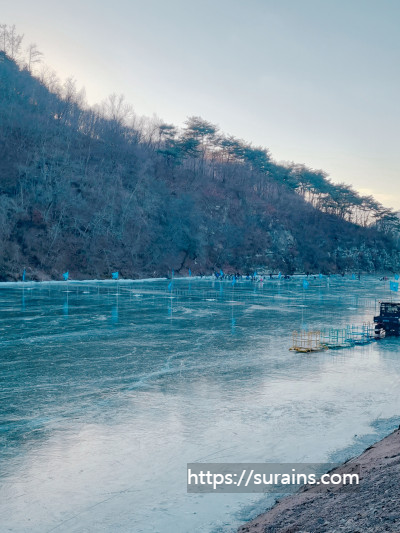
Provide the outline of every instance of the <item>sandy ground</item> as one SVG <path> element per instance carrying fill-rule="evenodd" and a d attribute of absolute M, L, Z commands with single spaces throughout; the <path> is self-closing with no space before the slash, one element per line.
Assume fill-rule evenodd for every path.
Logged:
<path fill-rule="evenodd" d="M 350 460 L 331 472 L 338 473 L 350 473 L 360 465 L 360 486 L 356 489 L 346 486 L 338 486 L 321 489 L 321 487 L 303 487 L 295 494 L 282 499 L 269 511 L 238 529 L 239 533 L 269 533 L 278 532 L 287 533 L 324 532 L 359 533 L 400 532 L 400 428 L 379 442 L 368 448 L 359 456 Z"/>

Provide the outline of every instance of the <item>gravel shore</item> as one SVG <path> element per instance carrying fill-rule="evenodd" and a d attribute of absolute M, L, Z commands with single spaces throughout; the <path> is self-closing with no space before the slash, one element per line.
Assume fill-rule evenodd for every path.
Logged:
<path fill-rule="evenodd" d="M 346 486 L 331 487 L 324 490 L 319 487 L 303 487 L 295 494 L 282 499 L 269 511 L 259 516 L 251 522 L 239 528 L 238 533 L 344 533 L 361 533 L 400 532 L 400 426 L 399 429 L 382 440 L 366 449 L 360 456 L 351 459 L 333 471 L 340 474 L 353 472 L 357 464 L 361 466 L 360 486 L 356 489 Z"/>

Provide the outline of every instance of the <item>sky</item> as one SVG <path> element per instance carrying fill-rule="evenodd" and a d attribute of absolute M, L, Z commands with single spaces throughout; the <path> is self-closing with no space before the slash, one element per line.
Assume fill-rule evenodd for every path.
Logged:
<path fill-rule="evenodd" d="M 98 103 L 112 93 L 124 94 L 138 115 L 157 116 L 169 123 L 181 125 L 188 116 L 198 115 L 220 127 L 224 132 L 269 149 L 275 161 L 292 161 L 326 171 L 334 182 L 344 182 L 352 185 L 363 194 L 372 194 L 386 206 L 400 209 L 400 164 L 398 155 L 400 136 L 400 0 L 140 0 L 67 0 L 20 0 L 16 2 L 0 0 L 0 23 L 15 24 L 19 33 L 24 33 L 24 45 L 35 42 L 44 55 L 44 61 L 63 78 L 74 76 L 79 87 L 84 86 L 89 103 Z"/>

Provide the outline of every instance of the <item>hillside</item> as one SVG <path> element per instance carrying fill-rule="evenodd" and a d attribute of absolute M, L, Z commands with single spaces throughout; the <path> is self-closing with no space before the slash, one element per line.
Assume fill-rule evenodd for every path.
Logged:
<path fill-rule="evenodd" d="M 23 68 L 4 53 L 0 54 L 0 280 L 20 279 L 24 267 L 30 279 L 59 279 L 62 272 L 68 269 L 74 278 L 109 277 L 112 270 L 118 269 L 123 277 L 166 275 L 172 268 L 184 275 L 191 268 L 194 274 L 220 269 L 245 272 L 260 267 L 290 273 L 297 271 L 325 272 L 394 270 L 399 263 L 398 220 L 394 213 L 384 208 L 371 197 L 362 197 L 345 184 L 334 185 L 322 171 L 311 170 L 301 165 L 275 163 L 267 150 L 222 134 L 216 126 L 198 117 L 190 117 L 182 130 L 161 121 L 141 119 L 134 114 L 122 97 L 112 96 L 100 106 L 89 108 L 71 80 L 62 84 L 50 75 L 32 76 L 28 67 Z"/>

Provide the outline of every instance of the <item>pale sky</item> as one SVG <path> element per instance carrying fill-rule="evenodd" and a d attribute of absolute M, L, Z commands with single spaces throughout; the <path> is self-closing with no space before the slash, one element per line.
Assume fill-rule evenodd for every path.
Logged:
<path fill-rule="evenodd" d="M 116 0 L 112 1 L 94 0 L 20 0 L 15 2 L 0 0 L 0 23 L 15 24 L 19 33 L 25 33 L 24 45 L 35 42 L 44 54 L 44 61 L 62 77 L 74 76 L 79 86 L 84 86 L 90 103 L 99 102 L 112 92 L 123 93 L 138 115 L 156 116 L 181 126 L 187 116 L 198 115 L 220 126 L 222 131 L 270 149 L 276 161 L 293 161 L 327 171 L 333 181 L 350 183 L 364 194 L 372 194 L 385 205 L 400 209 L 399 164 L 400 89 L 400 0 Z"/>

